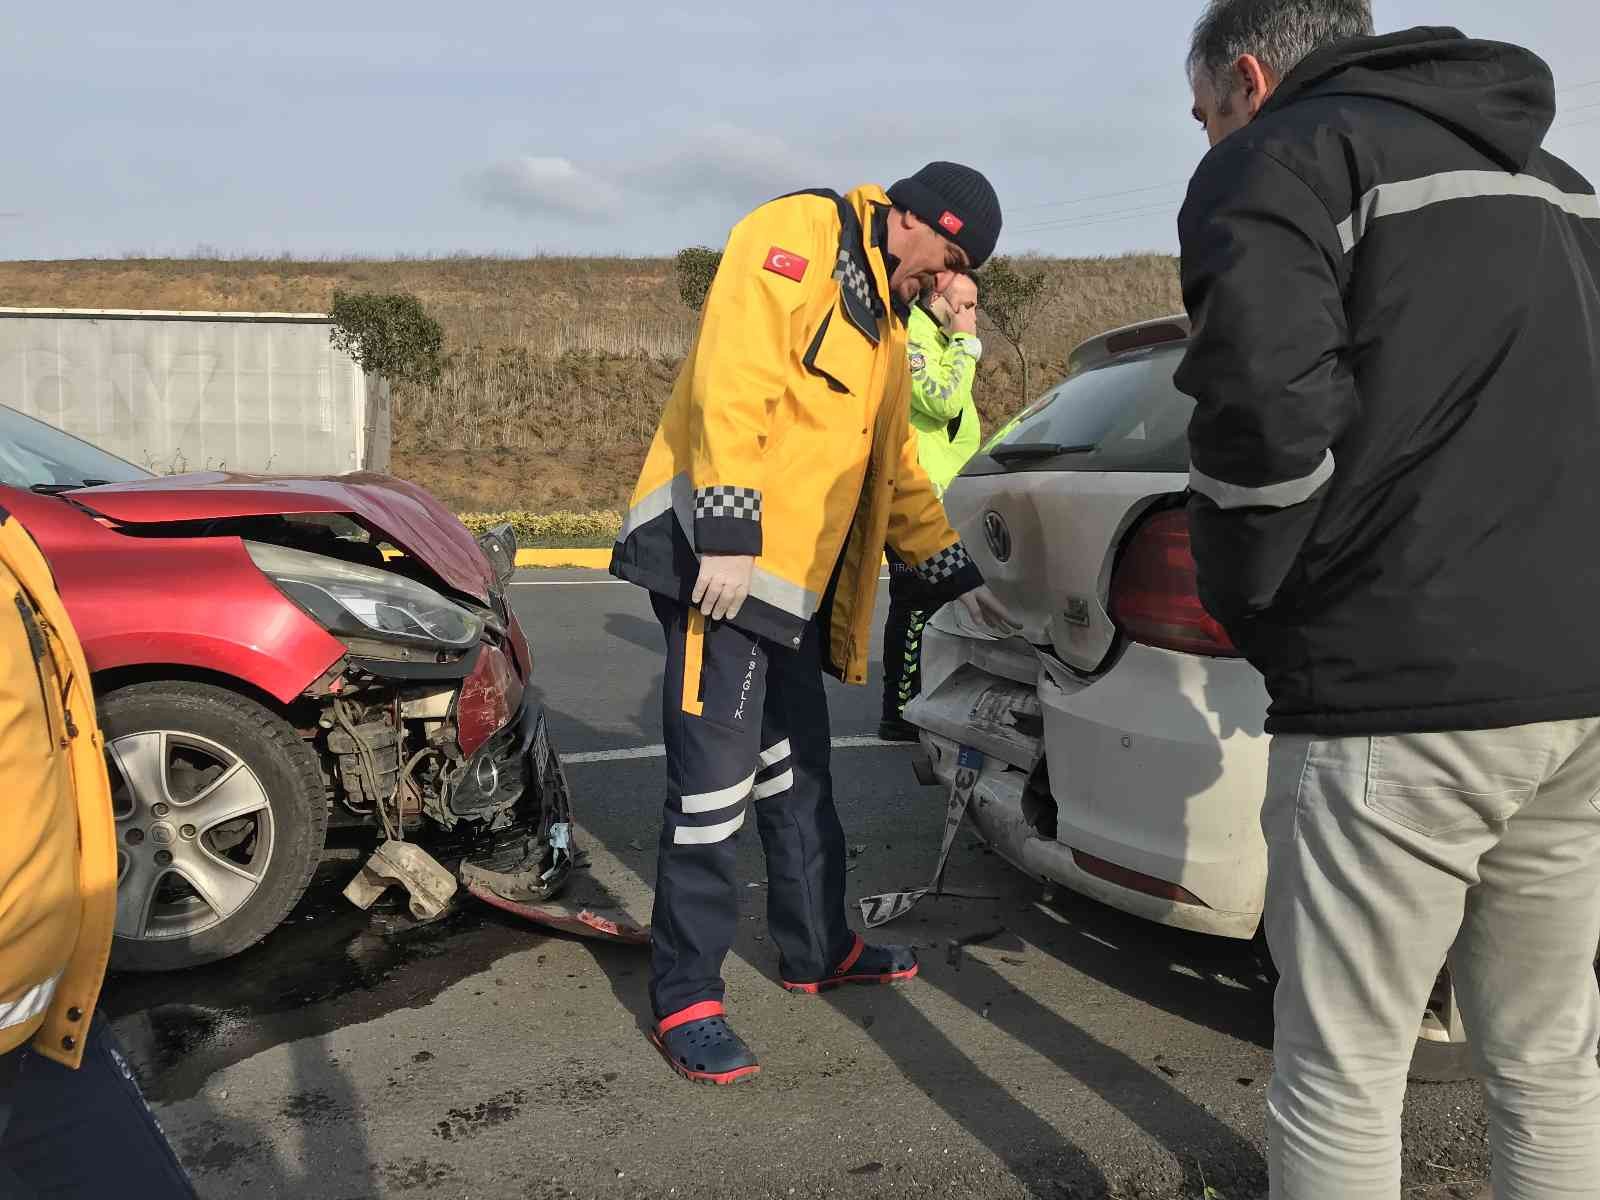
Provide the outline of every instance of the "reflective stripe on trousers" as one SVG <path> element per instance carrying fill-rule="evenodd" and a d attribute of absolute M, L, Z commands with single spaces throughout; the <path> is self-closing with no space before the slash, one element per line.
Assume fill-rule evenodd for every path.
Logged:
<path fill-rule="evenodd" d="M 799 649 L 767 643 L 723 622 L 707 622 L 675 600 L 651 597 L 667 640 L 663 721 L 668 785 L 658 863 L 652 934 L 652 1004 L 658 1019 L 724 996 L 721 966 L 733 942 L 740 902 L 737 838 L 753 808 L 765 857 L 769 928 L 785 979 L 808 981 L 826 977 L 854 945 L 844 912 L 845 842 L 832 797 L 828 716 L 816 626 L 810 625 Z"/>

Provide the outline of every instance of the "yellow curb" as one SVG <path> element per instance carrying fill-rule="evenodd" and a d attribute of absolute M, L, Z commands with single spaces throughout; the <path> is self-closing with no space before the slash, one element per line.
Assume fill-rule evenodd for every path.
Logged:
<path fill-rule="evenodd" d="M 609 568 L 612 552 L 610 548 L 597 549 L 519 549 L 516 556 L 516 567 L 575 567 L 601 569 Z"/>

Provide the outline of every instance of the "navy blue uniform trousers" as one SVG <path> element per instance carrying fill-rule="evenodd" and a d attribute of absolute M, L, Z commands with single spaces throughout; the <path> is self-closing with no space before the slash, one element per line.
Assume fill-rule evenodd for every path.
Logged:
<path fill-rule="evenodd" d="M 766 858 L 769 931 L 780 955 L 780 973 L 789 982 L 813 982 L 829 976 L 855 945 L 845 912 L 845 840 L 833 799 L 830 769 L 830 730 L 817 624 L 811 623 L 798 649 L 767 642 L 672 599 L 651 595 L 667 641 L 663 718 L 669 789 L 660 841 L 652 935 L 652 1005 L 659 1020 L 699 1003 L 723 1000 L 722 963 L 733 942 L 738 913 L 736 841 L 752 806 Z"/>
<path fill-rule="evenodd" d="M 90 1024 L 81 1067 L 73 1071 L 25 1047 L 0 1055 L 0 1197 L 4 1200 L 194 1200 L 196 1193 L 143 1096 L 103 1016 L 97 1013 Z"/>

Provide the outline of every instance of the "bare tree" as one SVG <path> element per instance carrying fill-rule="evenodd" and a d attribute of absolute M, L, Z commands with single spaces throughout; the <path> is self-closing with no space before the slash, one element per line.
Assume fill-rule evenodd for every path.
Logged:
<path fill-rule="evenodd" d="M 992 259 L 978 274 L 982 310 L 992 324 L 1013 347 L 1021 366 L 1022 404 L 1031 402 L 1030 366 L 1026 345 L 1026 335 L 1038 318 L 1056 299 L 1057 291 L 1047 271 L 1041 267 L 1022 269 L 1015 259 L 1003 256 Z"/>

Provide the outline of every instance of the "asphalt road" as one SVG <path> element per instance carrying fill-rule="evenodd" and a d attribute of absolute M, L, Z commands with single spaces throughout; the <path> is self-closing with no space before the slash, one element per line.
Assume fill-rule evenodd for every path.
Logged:
<path fill-rule="evenodd" d="M 1265 1194 L 1263 1095 L 1270 1068 L 1271 995 L 1246 948 L 1145 924 L 1072 896 L 1054 897 L 960 835 L 946 884 L 978 898 L 932 900 L 884 932 L 920 947 L 924 974 L 908 986 L 796 998 L 776 986 L 776 954 L 766 936 L 759 841 L 744 834 L 741 932 L 727 967 L 730 1012 L 764 1062 L 759 1079 L 731 1089 L 680 1082 L 647 1045 L 646 956 L 639 950 L 544 934 L 467 900 L 444 922 L 419 929 L 354 912 L 337 894 L 355 866 L 353 852 L 332 856 L 289 923 L 245 956 L 184 975 L 114 978 L 104 1001 L 166 1129 L 205 1197 L 625 1198 L 690 1197 L 1135 1197 L 1236 1200 Z M 569 769 L 592 866 L 575 889 L 648 917 L 663 763 L 647 749 L 659 740 L 659 633 L 642 592 L 584 571 L 527 573 L 515 599 L 536 646 L 536 677 Z M 943 796 L 914 782 L 905 748 L 852 744 L 835 752 L 836 792 L 853 853 L 850 898 L 925 882 L 937 854 Z M 1475 1196 L 1487 1172 L 1483 1112 L 1476 1085 L 1414 1086 L 1406 1114 L 1408 1195 Z M 833 734 L 867 742 L 877 723 L 874 691 L 834 688 Z"/>

